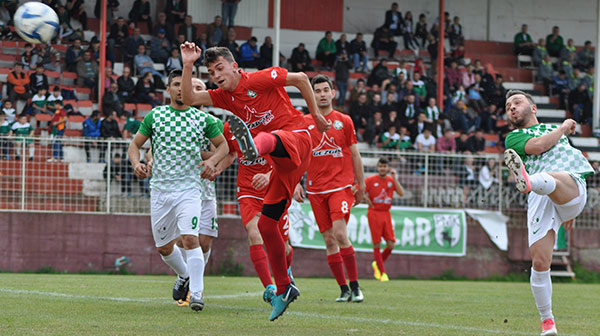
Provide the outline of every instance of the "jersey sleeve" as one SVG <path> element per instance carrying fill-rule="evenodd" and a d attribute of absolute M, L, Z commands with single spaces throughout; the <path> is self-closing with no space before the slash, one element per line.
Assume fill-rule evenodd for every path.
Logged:
<path fill-rule="evenodd" d="M 252 89 L 256 91 L 266 91 L 277 87 L 281 87 L 285 86 L 288 72 L 287 69 L 279 67 L 273 67 L 262 70 L 249 74 L 248 86 Z"/>
<path fill-rule="evenodd" d="M 218 135 L 222 134 L 223 127 L 223 123 L 218 119 L 210 115 L 206 118 L 206 122 L 205 135 L 208 138 L 213 138 L 218 136 Z"/>
<path fill-rule="evenodd" d="M 208 92 L 211 98 L 214 107 L 222 108 L 227 109 L 227 104 L 229 97 L 227 97 L 227 93 L 223 90 L 219 88 L 219 89 L 214 90 L 209 88 Z"/>
<path fill-rule="evenodd" d="M 522 157 L 526 156 L 525 148 L 526 142 L 535 136 L 521 132 L 513 132 L 515 131 L 509 133 L 506 137 L 505 142 L 505 146 L 507 149 L 509 148 L 514 150 Z"/>
<path fill-rule="evenodd" d="M 153 108 L 144 118 L 138 130 L 139 133 L 147 137 L 151 137 L 152 135 L 152 126 L 154 122 L 154 116 L 153 118 L 154 110 Z"/>

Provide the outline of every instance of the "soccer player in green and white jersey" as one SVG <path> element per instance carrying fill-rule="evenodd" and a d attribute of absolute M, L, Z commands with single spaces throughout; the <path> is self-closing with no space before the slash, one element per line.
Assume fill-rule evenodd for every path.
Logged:
<path fill-rule="evenodd" d="M 203 288 L 204 256 L 198 240 L 201 217 L 201 197 L 200 184 L 201 179 L 213 176 L 215 172 L 215 164 L 227 154 L 228 146 L 214 118 L 192 107 L 183 104 L 181 100 L 181 71 L 173 70 L 168 77 L 167 90 L 171 97 L 171 104 L 156 107 L 145 117 L 139 130 L 129 147 L 128 153 L 136 176 L 140 178 L 148 177 L 149 167 L 140 161 L 139 150 L 147 139 L 151 139 L 153 154 L 152 177 L 150 181 L 151 195 L 151 216 L 152 230 L 156 247 L 162 258 L 178 275 L 178 280 L 173 290 L 174 300 L 185 299 L 189 286 L 190 296 L 190 307 L 194 310 L 202 310 L 204 306 L 203 297 Z M 207 138 L 216 148 L 214 155 L 203 162 L 201 155 L 201 148 Z M 176 238 L 181 234 L 187 257 L 187 264 L 178 248 L 174 248 Z"/>
<path fill-rule="evenodd" d="M 550 269 L 557 232 L 561 224 L 566 229 L 571 229 L 575 217 L 580 214 L 586 203 L 587 195 L 585 177 L 594 173 L 593 169 L 580 151 L 572 147 L 568 142 L 567 136 L 575 132 L 576 122 L 571 119 L 565 120 L 561 126 L 539 123 L 536 116 L 537 108 L 530 94 L 517 90 L 510 90 L 507 94 L 506 108 L 510 121 L 517 128 L 506 136 L 505 163 L 515 176 L 516 188 L 523 193 L 528 193 L 527 220 L 529 247 L 532 260 L 532 265 L 530 282 L 534 298 L 542 320 L 542 336 L 558 335 L 552 313 L 552 285 L 550 275 Z"/>

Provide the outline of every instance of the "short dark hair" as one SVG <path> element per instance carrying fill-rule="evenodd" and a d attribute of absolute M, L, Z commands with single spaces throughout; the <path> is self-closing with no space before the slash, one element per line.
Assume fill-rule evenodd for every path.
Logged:
<path fill-rule="evenodd" d="M 322 83 L 324 82 L 328 83 L 330 89 L 333 89 L 333 85 L 331 81 L 327 76 L 321 74 L 317 74 L 311 81 L 311 85 L 314 90 L 316 84 Z"/>
<path fill-rule="evenodd" d="M 235 60 L 231 52 L 228 48 L 224 47 L 212 47 L 207 49 L 204 55 L 204 58 L 203 62 L 205 66 L 208 66 L 213 63 L 219 58 L 217 57 L 222 57 L 226 60 L 230 62 L 235 62 Z"/>
<path fill-rule="evenodd" d="M 381 157 L 383 158 L 381 158 L 378 160 L 378 164 L 389 164 L 389 161 L 385 158 Z"/>
<path fill-rule="evenodd" d="M 251 41 L 257 42 L 257 38 L 254 36 L 253 36 L 248 40 Z"/>
<path fill-rule="evenodd" d="M 24 112 L 20 114 L 19 113 L 18 118 L 21 118 L 26 117 L 24 118 L 28 117 L 28 114 Z"/>
<path fill-rule="evenodd" d="M 96 110 L 92 111 L 92 112 L 90 117 L 93 118 L 99 115 L 100 113 L 100 111 L 99 110 Z"/>
<path fill-rule="evenodd" d="M 182 70 L 176 69 L 175 69 L 170 72 L 168 77 L 167 86 L 170 86 L 174 78 L 183 76 L 182 75 Z"/>
<path fill-rule="evenodd" d="M 60 87 L 58 86 L 54 86 L 53 89 L 53 91 L 60 91 Z"/>
<path fill-rule="evenodd" d="M 531 95 L 530 94 L 520 90 L 512 89 L 513 90 L 509 90 L 506 94 L 506 99 L 507 99 L 515 95 L 520 95 L 518 94 L 524 95 L 530 104 L 531 105 L 535 105 L 535 103 Z"/>

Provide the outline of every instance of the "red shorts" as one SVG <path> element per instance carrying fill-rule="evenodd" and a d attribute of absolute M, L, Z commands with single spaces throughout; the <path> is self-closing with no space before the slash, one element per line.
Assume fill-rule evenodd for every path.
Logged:
<path fill-rule="evenodd" d="M 389 210 L 381 211 L 373 210 L 369 209 L 367 215 L 372 238 L 373 244 L 377 244 L 381 242 L 382 236 L 385 241 L 395 241 L 395 237 L 391 219 L 391 214 Z"/>
<path fill-rule="evenodd" d="M 238 204 L 239 202 L 241 216 L 244 227 L 258 214 L 262 213 L 263 199 L 257 196 L 251 195 L 242 195 L 238 197 Z M 279 228 L 284 241 L 286 243 L 289 239 L 289 219 L 287 209 L 282 216 L 279 222 Z"/>
<path fill-rule="evenodd" d="M 347 223 L 350 216 L 350 208 L 352 207 L 354 200 L 354 196 L 350 187 L 334 192 L 323 194 L 310 194 L 309 197 L 310 203 L 320 232 L 323 232 L 332 228 L 332 222 L 343 218 Z"/>
<path fill-rule="evenodd" d="M 273 169 L 264 199 L 264 204 L 275 204 L 280 202 L 284 199 L 288 201 L 287 207 L 291 201 L 294 190 L 309 166 L 310 162 L 312 147 L 312 141 L 310 135 L 307 130 L 291 131 L 286 131 L 282 130 L 273 133 L 281 139 L 283 145 L 290 157 L 283 158 L 271 156 L 273 163 Z"/>

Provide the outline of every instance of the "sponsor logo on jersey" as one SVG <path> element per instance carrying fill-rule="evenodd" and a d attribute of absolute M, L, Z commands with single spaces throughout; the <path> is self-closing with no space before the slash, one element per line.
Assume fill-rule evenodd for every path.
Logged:
<path fill-rule="evenodd" d="M 257 94 L 256 92 L 252 90 L 248 90 L 247 94 L 250 98 L 254 98 L 258 95 Z"/>
<path fill-rule="evenodd" d="M 381 190 L 380 194 L 376 197 L 373 199 L 373 203 L 378 204 L 391 204 L 392 202 L 392 198 L 388 197 L 387 192 L 386 194 L 385 190 Z"/>
<path fill-rule="evenodd" d="M 260 157 L 253 161 L 252 161 L 240 159 L 240 164 L 247 166 L 255 165 L 259 164 L 262 165 L 266 165 L 267 163 L 267 161 L 262 157 Z"/>
<path fill-rule="evenodd" d="M 277 77 L 277 72 L 274 68 L 271 72 L 271 75 L 272 79 L 276 79 Z"/>
<path fill-rule="evenodd" d="M 313 157 L 320 157 L 330 155 L 336 158 L 343 157 L 342 148 L 335 143 L 335 139 L 327 137 L 327 133 L 323 133 L 323 135 L 320 143 L 317 147 L 313 149 Z"/>
<path fill-rule="evenodd" d="M 343 122 L 338 120 L 336 120 L 335 122 L 334 120 L 333 127 L 337 130 L 342 129 L 343 127 Z"/>
<path fill-rule="evenodd" d="M 262 125 L 268 125 L 274 118 L 274 116 L 270 110 L 262 112 L 258 112 L 253 108 L 249 107 L 245 104 L 244 109 L 246 113 L 246 117 L 244 121 L 249 129 L 253 129 L 258 127 Z"/>

